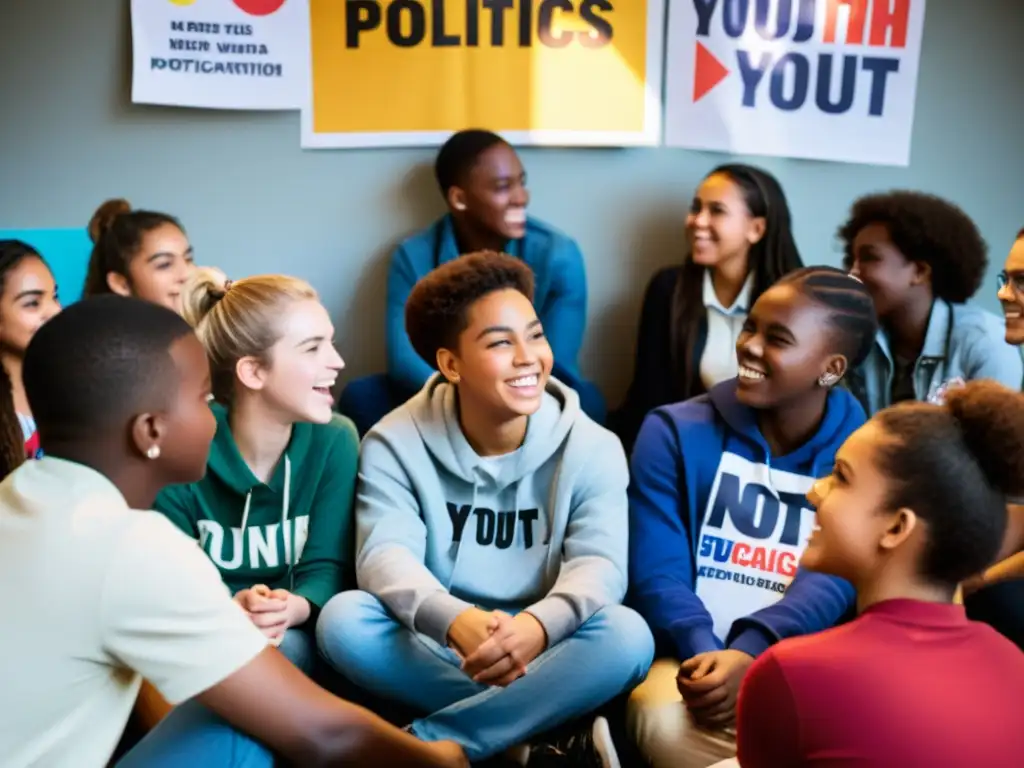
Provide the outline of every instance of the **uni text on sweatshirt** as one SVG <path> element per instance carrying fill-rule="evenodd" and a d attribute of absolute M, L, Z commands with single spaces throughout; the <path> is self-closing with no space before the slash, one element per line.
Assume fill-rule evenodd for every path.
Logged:
<path fill-rule="evenodd" d="M 551 647 L 571 634 L 601 608 L 623 600 L 627 576 L 627 465 L 619 440 L 580 411 L 578 394 L 555 379 L 549 379 L 540 410 L 529 418 L 526 439 L 517 451 L 498 457 L 481 457 L 471 448 L 459 425 L 455 387 L 435 373 L 419 393 L 376 425 L 363 440 L 356 508 L 358 586 L 378 597 L 404 625 L 446 645 L 449 626 L 461 612 L 476 605 L 489 610 L 528 611 L 544 625 Z"/>
<path fill-rule="evenodd" d="M 267 484 L 257 479 L 241 456 L 231 432 L 226 408 L 213 404 L 218 427 L 211 448 L 205 477 L 197 483 L 167 487 L 158 495 L 154 507 L 198 542 L 217 567 L 232 594 L 261 583 L 273 589 L 283 588 L 307 599 L 315 611 L 334 595 L 352 584 L 353 508 L 359 446 L 357 433 L 350 420 L 337 415 L 327 424 L 295 423 L 286 450 Z"/>
<path fill-rule="evenodd" d="M 828 394 L 825 413 L 817 431 L 805 444 L 783 457 L 773 456 L 757 425 L 757 411 L 737 401 L 734 378 L 691 400 L 655 409 L 645 419 L 633 451 L 630 493 L 630 599 L 651 626 L 665 651 L 683 660 L 703 652 L 730 646 L 756 657 L 775 641 L 831 627 L 854 608 L 853 587 L 843 580 L 797 569 L 814 523 L 815 511 L 805 496 L 815 480 L 830 473 L 838 448 L 865 420 L 863 409 L 846 389 L 833 389 Z"/>

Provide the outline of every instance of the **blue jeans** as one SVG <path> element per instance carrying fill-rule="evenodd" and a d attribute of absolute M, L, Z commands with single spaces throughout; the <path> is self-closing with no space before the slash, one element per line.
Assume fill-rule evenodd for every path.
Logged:
<path fill-rule="evenodd" d="M 124 757 L 116 764 L 116 768 L 197 768 L 202 765 L 220 768 L 273 768 L 275 761 L 273 754 L 260 743 L 239 731 L 197 701 L 192 699 L 175 708 Z"/>
<path fill-rule="evenodd" d="M 278 647 L 279 651 L 300 670 L 308 676 L 312 676 L 316 660 L 316 653 L 314 639 L 311 632 L 301 629 L 293 628 L 287 630 L 281 643 Z"/>
<path fill-rule="evenodd" d="M 335 595 L 324 608 L 317 625 L 317 643 L 323 657 L 354 683 L 379 696 L 391 698 L 430 714 L 411 723 L 413 734 L 426 741 L 453 740 L 462 746 L 471 760 L 481 760 L 529 740 L 532 736 L 592 711 L 642 681 L 653 659 L 654 645 L 650 630 L 639 615 L 623 606 L 611 605 L 597 612 L 570 637 L 543 653 L 529 665 L 527 674 L 504 689 L 477 684 L 461 671 L 459 657 L 451 650 L 399 624 L 376 598 L 358 590 Z"/>
<path fill-rule="evenodd" d="M 268 749 L 255 740 L 239 731 L 194 699 L 177 706 L 117 764 L 117 768 L 192 768 L 204 765 L 232 768 L 271 768 L 274 764 L 274 757 Z M 316 659 L 313 637 L 309 632 L 298 629 L 288 629 L 278 650 L 306 675 L 312 674 Z"/>

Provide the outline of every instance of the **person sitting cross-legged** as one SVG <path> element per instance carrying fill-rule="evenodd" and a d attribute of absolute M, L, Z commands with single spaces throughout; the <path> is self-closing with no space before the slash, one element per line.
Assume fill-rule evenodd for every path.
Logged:
<path fill-rule="evenodd" d="M 413 399 L 376 424 L 363 441 L 356 504 L 358 590 L 340 594 L 326 604 L 316 625 L 319 651 L 337 670 L 360 687 L 418 709 L 424 716 L 411 722 L 410 731 L 424 740 L 451 739 L 475 762 L 515 748 L 515 757 L 531 754 L 526 744 L 540 733 L 588 714 L 643 679 L 653 656 L 653 636 L 640 616 L 620 604 L 627 588 L 628 468 L 620 441 L 581 412 L 578 394 L 551 375 L 552 352 L 533 304 L 533 274 L 520 259 L 497 253 L 478 253 L 448 262 L 418 282 L 406 305 L 406 327 L 417 352 L 438 370 Z M 592 726 L 533 745 L 532 755 L 576 755 L 587 764 L 610 764 L 614 751 L 605 719 L 596 718 Z"/>

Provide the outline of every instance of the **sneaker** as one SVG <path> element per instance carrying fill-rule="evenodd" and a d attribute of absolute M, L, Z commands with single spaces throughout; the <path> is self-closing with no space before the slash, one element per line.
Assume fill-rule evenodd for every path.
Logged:
<path fill-rule="evenodd" d="M 532 748 L 527 765 L 531 768 L 622 768 L 613 743 L 607 718 L 597 717 L 589 728 L 583 727 L 572 731 L 552 742 L 537 744 Z"/>

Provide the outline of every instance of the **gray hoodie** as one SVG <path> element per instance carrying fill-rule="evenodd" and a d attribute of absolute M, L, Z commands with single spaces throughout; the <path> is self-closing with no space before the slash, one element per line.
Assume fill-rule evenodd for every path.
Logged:
<path fill-rule="evenodd" d="M 445 645 L 450 624 L 466 608 L 527 610 L 544 625 L 551 647 L 570 635 L 603 606 L 622 602 L 627 587 L 628 466 L 619 440 L 580 411 L 578 394 L 553 378 L 549 380 L 540 410 L 529 419 L 526 438 L 519 450 L 500 457 L 480 457 L 469 444 L 458 425 L 455 389 L 438 374 L 433 376 L 416 396 L 387 416 L 369 432 L 362 443 L 356 510 L 357 538 L 357 577 L 360 588 L 377 596 L 403 624 Z"/>

